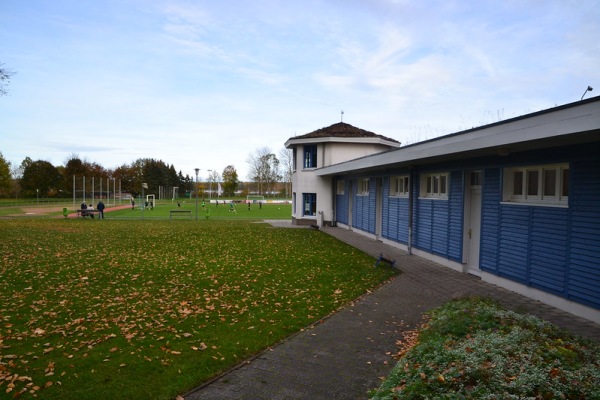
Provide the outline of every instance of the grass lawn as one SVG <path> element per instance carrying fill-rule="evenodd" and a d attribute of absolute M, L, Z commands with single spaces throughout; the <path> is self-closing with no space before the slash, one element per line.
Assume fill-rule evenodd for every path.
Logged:
<path fill-rule="evenodd" d="M 202 200 L 198 200 L 197 215 L 199 220 L 226 219 L 291 219 L 291 205 L 287 204 L 269 203 L 260 205 L 258 204 L 251 204 L 249 209 L 247 204 L 235 203 L 233 208 L 222 202 L 218 204 L 206 202 L 204 208 L 202 205 Z M 129 207 L 121 210 L 111 211 L 106 218 L 149 219 L 170 219 L 170 210 L 186 211 L 190 211 L 190 214 L 183 214 L 175 215 L 172 219 L 196 219 L 196 206 L 194 200 L 182 202 L 178 208 L 176 201 L 175 203 L 168 201 L 159 203 L 152 209 L 149 208 L 141 209 L 138 203 L 133 209 Z"/>
<path fill-rule="evenodd" d="M 116 219 L 110 213 L 105 221 L 56 218 L 0 219 L 0 399 L 21 394 L 21 398 L 68 399 L 169 399 L 190 389 L 339 308 L 395 274 L 389 267 L 373 268 L 373 258 L 321 232 L 307 229 L 282 229 L 239 219 L 167 220 Z M 262 210 L 244 211 L 269 213 L 264 205 Z"/>
<path fill-rule="evenodd" d="M 186 210 L 191 214 L 177 214 L 172 219 L 197 219 L 213 219 L 253 219 L 257 220 L 270 219 L 291 219 L 291 204 L 283 203 L 266 203 L 261 205 L 257 203 L 253 204 L 248 208 L 247 204 L 238 203 L 232 208 L 221 200 L 218 205 L 214 203 L 205 202 L 205 207 L 202 207 L 202 200 L 199 198 L 197 215 L 195 200 L 181 200 L 179 206 L 170 200 L 164 200 L 158 201 L 153 209 L 148 208 L 142 209 L 138 201 L 133 209 L 129 206 L 127 200 L 115 205 L 124 209 L 107 212 L 106 218 L 121 219 L 170 219 L 170 210 Z M 52 218 L 63 216 L 63 207 L 68 209 L 72 215 L 80 206 L 79 201 L 74 207 L 72 201 L 63 201 L 62 203 L 44 204 L 39 205 L 25 204 L 21 206 L 3 206 L 0 201 L 0 217 Z M 93 206 L 97 206 L 97 201 L 93 201 Z M 107 207 L 113 207 L 110 203 Z"/>
<path fill-rule="evenodd" d="M 402 356 L 388 378 L 376 392 L 372 393 L 371 400 L 432 399 L 600 399 L 600 347 L 597 343 L 576 338 L 552 325 L 531 315 L 522 315 L 502 308 L 491 300 L 467 298 L 451 302 L 429 313 L 430 319 L 419 335 L 408 335 L 405 341 L 400 343 L 404 346 Z"/>

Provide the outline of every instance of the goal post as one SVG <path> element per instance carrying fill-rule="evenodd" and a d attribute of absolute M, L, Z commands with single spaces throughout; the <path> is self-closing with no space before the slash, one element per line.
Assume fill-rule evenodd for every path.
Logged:
<path fill-rule="evenodd" d="M 252 203 L 265 202 L 265 197 L 260 195 L 246 195 L 247 199 L 246 199 L 248 203 Z"/>
<path fill-rule="evenodd" d="M 146 195 L 146 206 L 150 208 L 151 209 L 153 209 L 156 204 L 155 199 L 155 195 L 153 194 L 149 194 L 151 195 Z"/>

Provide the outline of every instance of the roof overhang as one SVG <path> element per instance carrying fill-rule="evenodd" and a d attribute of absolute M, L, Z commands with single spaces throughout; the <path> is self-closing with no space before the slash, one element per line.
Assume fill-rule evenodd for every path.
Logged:
<path fill-rule="evenodd" d="M 374 144 L 383 145 L 391 147 L 400 147 L 400 143 L 379 138 L 369 137 L 317 137 L 313 138 L 304 138 L 300 139 L 290 138 L 285 143 L 285 147 L 289 148 L 295 145 L 330 143 L 338 143 L 361 144 Z"/>
<path fill-rule="evenodd" d="M 378 169 L 392 165 L 396 167 L 421 165 L 461 159 L 498 155 L 503 156 L 523 151 L 595 142 L 600 142 L 600 96 L 590 99 L 477 128 L 377 154 L 325 167 L 314 172 L 320 176 L 354 173 Z"/>

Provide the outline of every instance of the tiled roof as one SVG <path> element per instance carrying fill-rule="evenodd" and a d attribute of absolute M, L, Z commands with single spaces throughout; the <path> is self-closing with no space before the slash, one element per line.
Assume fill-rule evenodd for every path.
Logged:
<path fill-rule="evenodd" d="M 304 139 L 328 137 L 353 138 L 377 138 L 392 142 L 399 143 L 397 140 L 380 135 L 358 128 L 346 123 L 341 122 L 322 128 L 307 134 L 290 138 L 290 140 L 295 139 Z"/>

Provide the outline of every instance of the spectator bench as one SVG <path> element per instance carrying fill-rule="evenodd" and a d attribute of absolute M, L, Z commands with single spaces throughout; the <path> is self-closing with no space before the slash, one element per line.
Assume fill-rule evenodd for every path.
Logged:
<path fill-rule="evenodd" d="M 95 209 L 77 209 L 76 212 L 77 217 L 93 216 L 94 214 L 98 215 L 100 212 L 99 210 Z"/>
<path fill-rule="evenodd" d="M 172 219 L 174 215 L 176 216 L 179 214 L 183 215 L 188 214 L 190 219 L 192 218 L 192 211 L 190 210 L 170 210 L 170 219 Z"/>

